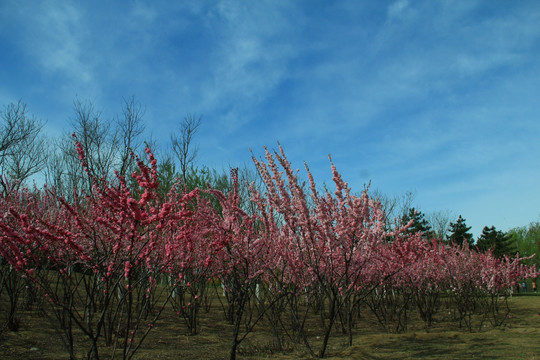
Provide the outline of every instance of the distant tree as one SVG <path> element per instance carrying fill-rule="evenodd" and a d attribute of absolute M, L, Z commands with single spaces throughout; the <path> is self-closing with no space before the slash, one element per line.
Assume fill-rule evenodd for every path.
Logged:
<path fill-rule="evenodd" d="M 144 147 L 140 138 L 146 129 L 143 120 L 145 110 L 141 104 L 136 101 L 134 95 L 128 100 L 124 100 L 124 105 L 122 109 L 122 116 L 117 116 L 115 121 L 116 125 L 120 144 L 118 150 L 120 154 L 119 174 L 123 176 L 130 174 L 137 167 L 131 155 L 131 154 Z"/>
<path fill-rule="evenodd" d="M 206 189 L 210 187 L 221 191 L 227 193 L 232 190 L 232 186 L 228 175 L 225 171 L 221 172 L 215 169 L 210 168 L 206 166 L 202 166 L 200 167 L 193 167 L 189 169 L 186 175 L 187 183 L 187 187 L 189 191 L 190 191 L 196 188 L 202 189 Z"/>
<path fill-rule="evenodd" d="M 28 114 L 26 104 L 20 101 L 17 103 L 11 103 L 1 112 L 0 133 L 0 191 L 5 193 L 11 190 L 20 188 L 28 178 L 38 173 L 45 167 L 46 161 L 45 141 L 41 134 L 42 124 L 37 120 Z"/>
<path fill-rule="evenodd" d="M 197 147 L 193 145 L 193 138 L 201 123 L 203 117 L 198 117 L 193 114 L 187 114 L 180 125 L 180 132 L 171 135 L 171 141 L 174 153 L 175 153 L 180 165 L 179 172 L 180 170 L 181 178 L 186 184 L 189 170 L 192 166 L 197 155 L 198 149 Z"/>
<path fill-rule="evenodd" d="M 373 198 L 377 199 L 381 204 L 382 208 L 384 212 L 386 229 L 389 230 L 393 228 L 396 224 L 396 220 L 401 220 L 403 214 L 407 213 L 412 206 L 413 200 L 414 202 L 415 193 L 411 191 L 408 191 L 401 195 L 390 196 L 380 190 L 376 189 L 371 192 Z"/>
<path fill-rule="evenodd" d="M 101 112 L 95 109 L 94 103 L 88 102 L 82 102 L 77 99 L 74 105 L 75 116 L 72 120 L 73 132 L 82 146 L 86 156 L 89 174 L 98 179 L 111 177 L 117 158 L 117 151 L 120 139 L 118 134 L 113 127 L 114 123 L 103 118 Z M 93 192 L 90 185 L 87 190 L 89 193 Z M 91 179 L 87 181 L 91 184 Z"/>
<path fill-rule="evenodd" d="M 75 189 L 79 192 L 83 191 L 89 194 L 93 193 L 94 178 L 99 179 L 104 178 L 108 180 L 114 178 L 113 169 L 117 168 L 117 160 L 121 157 L 119 151 L 119 137 L 113 126 L 115 122 L 103 120 L 100 112 L 96 110 L 94 104 L 90 102 L 83 102 L 76 98 L 74 102 L 74 115 L 71 121 L 71 131 L 67 132 L 55 142 L 55 152 L 50 155 L 47 173 L 47 182 L 51 185 L 61 194 L 70 199 Z M 86 156 L 86 170 L 82 165 L 75 147 L 73 136 L 80 142 Z"/>
<path fill-rule="evenodd" d="M 450 218 L 450 211 L 446 210 L 444 211 L 439 211 L 433 212 L 428 215 L 428 222 L 432 228 L 437 238 L 443 241 L 447 241 L 447 234 L 449 230 Z"/>
<path fill-rule="evenodd" d="M 210 189 L 218 190 L 227 195 L 232 189 L 232 184 L 229 175 L 225 172 L 210 168 L 206 166 L 197 167 L 191 166 L 183 176 L 177 170 L 172 154 L 165 155 L 158 165 L 158 194 L 164 199 L 171 189 L 176 186 L 180 186 L 182 191 L 191 191 L 196 188 L 203 189 Z M 204 193 L 200 196 L 208 198 L 213 206 L 219 207 L 219 203 L 212 195 L 211 197 Z"/>
<path fill-rule="evenodd" d="M 473 235 L 469 232 L 471 227 L 466 225 L 466 220 L 460 215 L 455 223 L 450 223 L 450 228 L 449 230 L 450 234 L 448 238 L 448 242 L 458 245 L 462 245 L 466 242 L 469 246 L 473 246 Z"/>
<path fill-rule="evenodd" d="M 170 156 L 166 156 L 165 158 L 158 163 L 158 180 L 159 182 L 158 193 L 163 200 L 167 195 L 173 186 L 175 186 L 178 180 L 178 176 L 174 162 Z"/>
<path fill-rule="evenodd" d="M 136 165 L 132 154 L 142 154 L 143 144 L 140 138 L 145 129 L 143 121 L 144 109 L 133 97 L 129 100 L 125 100 L 122 109 L 122 116 L 118 116 L 112 121 L 105 120 L 92 102 L 83 102 L 78 99 L 74 102 L 74 116 L 71 122 L 71 130 L 55 142 L 54 150 L 48 157 L 46 176 L 47 182 L 55 188 L 59 194 L 65 195 L 69 199 L 72 195 L 74 189 L 83 190 L 90 194 L 94 191 L 91 186 L 95 185 L 92 178 L 116 181 L 114 170 L 118 170 L 119 175 L 131 174 Z M 79 157 L 75 149 L 73 135 L 78 139 L 85 153 L 87 166 L 86 172 L 81 165 Z"/>
<path fill-rule="evenodd" d="M 513 255 L 515 252 L 515 248 L 511 241 L 511 237 L 507 234 L 501 231 L 496 230 L 494 226 L 489 227 L 485 226 L 480 237 L 478 239 L 476 245 L 479 251 L 483 252 L 489 250 L 493 250 L 494 255 L 497 257 L 502 257 L 505 255 Z"/>
<path fill-rule="evenodd" d="M 540 222 L 532 222 L 527 226 L 519 227 L 509 230 L 508 234 L 510 237 L 512 243 L 521 256 L 527 257 L 533 255 L 537 255 L 530 259 L 524 261 L 530 264 L 537 264 L 537 267 L 540 268 Z"/>
<path fill-rule="evenodd" d="M 412 220 L 413 222 L 411 226 L 407 229 L 407 233 L 412 235 L 420 232 L 422 235 L 422 237 L 428 239 L 434 237 L 433 231 L 430 225 L 426 219 L 424 214 L 420 211 L 417 210 L 411 206 L 406 213 L 404 213 L 401 219 L 401 223 L 404 225 Z"/>

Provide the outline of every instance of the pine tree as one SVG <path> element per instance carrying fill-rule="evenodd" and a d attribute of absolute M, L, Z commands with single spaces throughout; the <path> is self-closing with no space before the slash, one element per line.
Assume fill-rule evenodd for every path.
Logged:
<path fill-rule="evenodd" d="M 465 222 L 466 220 L 460 215 L 455 223 L 450 223 L 450 228 L 449 243 L 453 243 L 461 246 L 466 242 L 469 246 L 473 246 L 473 235 L 469 231 L 472 227 L 467 226 Z"/>
<path fill-rule="evenodd" d="M 422 237 L 429 239 L 435 236 L 433 231 L 427 220 L 425 219 L 425 215 L 420 211 L 419 211 L 414 208 L 409 208 L 408 212 L 403 215 L 401 219 L 402 224 L 406 224 L 413 219 L 412 225 L 407 229 L 407 234 L 411 235 L 420 232 L 422 233 Z"/>
<path fill-rule="evenodd" d="M 476 245 L 479 251 L 486 251 L 492 249 L 495 256 L 498 257 L 502 257 L 505 255 L 512 255 L 515 251 L 515 250 L 511 241 L 511 237 L 505 233 L 501 231 L 496 230 L 494 226 L 489 227 L 485 226 L 480 237 L 478 239 Z"/>

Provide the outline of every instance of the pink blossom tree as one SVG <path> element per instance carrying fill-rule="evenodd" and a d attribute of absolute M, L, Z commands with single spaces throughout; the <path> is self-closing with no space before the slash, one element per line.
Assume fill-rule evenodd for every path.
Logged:
<path fill-rule="evenodd" d="M 274 209 L 281 219 L 280 232 L 286 239 L 289 264 L 292 272 L 300 274 L 299 278 L 306 282 L 301 285 L 306 289 L 311 288 L 320 292 L 324 298 L 321 318 L 324 330 L 323 339 L 317 356 L 324 357 L 329 338 L 340 311 L 360 286 L 366 270 L 377 255 L 377 250 L 387 237 L 395 233 L 385 231 L 385 218 L 380 203 L 370 198 L 366 190 L 359 196 L 354 196 L 331 162 L 331 166 L 335 190 L 332 194 L 327 188 L 321 194 L 306 163 L 306 170 L 309 181 L 308 188 L 300 182 L 280 145 L 279 152 L 270 153 L 266 148 L 265 162 L 252 158 L 266 186 L 266 197 L 270 206 Z M 311 356 L 316 355 L 308 345 Z"/>
<path fill-rule="evenodd" d="M 480 266 L 478 270 L 478 274 L 480 278 L 480 288 L 485 294 L 485 303 L 484 310 L 489 317 L 493 326 L 501 326 L 507 318 L 510 311 L 507 299 L 515 285 L 522 279 L 535 278 L 539 274 L 535 266 L 524 265 L 523 261 L 530 260 L 533 256 L 522 258 L 518 255 L 513 258 L 505 255 L 502 258 L 496 257 L 492 250 L 484 253 L 476 253 Z"/>
<path fill-rule="evenodd" d="M 216 258 L 218 264 L 215 274 L 222 284 L 227 301 L 226 316 L 233 326 L 230 354 L 230 360 L 236 359 L 237 348 L 263 317 L 267 310 L 273 306 L 273 301 L 265 305 L 257 295 L 257 286 L 267 279 L 267 270 L 272 267 L 272 258 L 271 251 L 272 239 L 268 235 L 267 223 L 256 214 L 249 214 L 239 207 L 240 199 L 238 191 L 238 173 L 233 169 L 232 174 L 233 190 L 227 195 L 220 191 L 211 189 L 206 191 L 218 200 L 221 210 L 213 222 L 212 232 L 220 245 L 220 251 Z M 247 330 L 241 333 L 242 325 Z"/>
<path fill-rule="evenodd" d="M 157 195 L 157 171 L 156 161 L 148 148 L 149 167 L 137 158 L 139 171 L 132 174 L 136 187 L 129 189 L 123 176 L 118 176 L 115 185 L 93 178 L 94 190 L 92 194 L 69 203 L 64 198 L 56 198 L 51 191 L 45 198 L 48 203 L 38 203 L 33 207 L 53 206 L 54 218 L 31 208 L 20 209 L 10 206 L 9 214 L 0 221 L 0 228 L 2 239 L 2 255 L 18 270 L 24 273 L 33 284 L 43 292 L 48 304 L 44 310 L 46 315 L 55 326 L 71 358 L 76 358 L 73 330 L 75 326 L 86 335 L 91 344 L 87 352 L 87 359 L 99 359 L 102 342 L 111 347 L 114 354 L 119 346 L 123 359 L 131 358 L 150 331 L 169 299 L 171 293 L 152 296 L 160 289 L 155 282 L 167 268 L 166 258 L 155 252 L 163 238 L 173 230 L 183 232 L 183 225 L 191 219 L 192 213 L 188 205 L 195 196 L 196 192 L 168 201 L 160 201 Z M 86 167 L 85 155 L 81 145 L 77 142 L 77 149 L 82 165 Z"/>
<path fill-rule="evenodd" d="M 163 242 L 164 248 L 158 252 L 165 254 L 166 262 L 166 272 L 169 278 L 168 284 L 173 294 L 171 301 L 174 312 L 185 322 L 189 335 L 196 335 L 199 331 L 199 312 L 203 307 L 209 310 L 207 285 L 215 279 L 220 265 L 220 252 L 224 245 L 221 238 L 215 232 L 216 226 L 220 221 L 217 211 L 209 199 L 205 197 L 197 190 L 197 197 L 192 205 L 196 210 L 190 222 L 184 224 L 184 228 L 180 231 L 176 228 L 171 228 Z"/>

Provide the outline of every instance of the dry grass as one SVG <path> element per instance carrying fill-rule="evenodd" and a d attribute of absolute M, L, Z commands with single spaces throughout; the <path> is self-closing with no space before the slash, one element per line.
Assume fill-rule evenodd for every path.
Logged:
<path fill-rule="evenodd" d="M 456 324 L 449 322 L 442 313 L 437 323 L 428 331 L 423 329 L 423 324 L 413 316 L 409 325 L 409 332 L 402 334 L 391 334 L 383 333 L 373 317 L 365 309 L 364 316 L 355 332 L 353 347 L 345 347 L 346 337 L 337 331 L 332 336 L 327 354 L 329 359 L 540 359 L 540 296 L 518 296 L 510 301 L 512 312 L 504 327 L 495 329 L 487 322 L 481 330 L 473 333 L 456 329 Z M 202 314 L 200 335 L 187 336 L 183 325 L 172 313 L 170 309 L 166 311 L 137 354 L 135 359 L 144 360 L 173 359 L 224 359 L 228 358 L 231 329 L 225 320 L 219 307 L 216 303 L 208 314 Z M 55 360 L 68 358 L 54 330 L 45 320 L 34 311 L 27 311 L 21 319 L 21 326 L 18 332 L 4 331 L 0 336 L 0 359 L 48 359 Z M 309 357 L 302 344 L 287 344 L 288 352 L 277 352 L 275 344 L 267 326 L 262 322 L 247 338 L 240 347 L 238 357 L 242 359 L 305 359 Z M 316 346 L 317 337 L 312 336 Z M 85 352 L 81 348 L 80 357 Z"/>

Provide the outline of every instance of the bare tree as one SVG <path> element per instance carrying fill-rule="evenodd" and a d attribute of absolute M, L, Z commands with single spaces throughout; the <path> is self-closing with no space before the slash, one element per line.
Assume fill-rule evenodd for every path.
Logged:
<path fill-rule="evenodd" d="M 72 132 L 80 143 L 85 153 L 88 170 L 88 174 L 83 170 L 70 133 L 66 134 L 55 143 L 55 150 L 49 157 L 47 173 L 46 177 L 49 184 L 53 185 L 59 193 L 70 198 L 75 189 L 84 190 L 88 193 L 92 193 L 92 177 L 114 181 L 114 170 L 118 170 L 120 175 L 125 175 L 130 172 L 134 165 L 132 154 L 140 152 L 142 145 L 140 138 L 145 129 L 143 118 L 145 112 L 144 107 L 137 102 L 133 95 L 129 100 L 124 99 L 121 115 L 117 115 L 113 121 L 107 121 L 103 119 L 101 112 L 97 111 L 91 102 L 82 102 L 77 99 L 74 103 L 74 116 L 71 121 Z"/>
<path fill-rule="evenodd" d="M 86 185 L 87 178 L 82 167 L 73 143 L 73 139 L 66 135 L 53 142 L 52 150 L 48 156 L 45 176 L 47 184 L 53 186 L 57 194 L 65 196 L 69 201 L 73 200 L 74 191 L 80 192 Z"/>
<path fill-rule="evenodd" d="M 415 192 L 411 191 L 408 191 L 401 195 L 397 195 L 391 196 L 386 194 L 379 190 L 372 191 L 372 196 L 377 199 L 378 199 L 382 206 L 382 208 L 385 214 L 385 222 L 387 227 L 391 228 L 395 225 L 396 221 L 400 222 L 404 214 L 411 208 L 414 201 L 415 196 Z"/>
<path fill-rule="evenodd" d="M 18 188 L 25 183 L 26 180 L 43 170 L 46 164 L 46 144 L 44 138 L 40 136 L 33 138 L 27 138 L 13 146 L 13 152 L 6 157 L 5 167 L 6 173 L 8 178 L 14 181 L 14 185 Z"/>
<path fill-rule="evenodd" d="M 35 120 L 27 118 L 26 104 L 25 104 L 20 101 L 17 104 L 11 103 L 5 107 L 5 109 L 2 113 L 2 121 L 3 121 L 0 138 L 0 158 L 2 158 L 10 153 L 10 149 L 15 144 L 22 141 L 26 138 L 31 136 L 34 132 L 35 124 Z"/>
<path fill-rule="evenodd" d="M 198 117 L 193 114 L 187 114 L 184 118 L 180 126 L 180 133 L 171 135 L 171 141 L 174 153 L 175 153 L 180 164 L 180 170 L 182 179 L 186 184 L 187 178 L 187 172 L 197 156 L 198 148 L 192 144 L 193 138 L 201 123 L 203 117 Z"/>
<path fill-rule="evenodd" d="M 407 213 L 413 206 L 414 200 L 416 196 L 416 192 L 414 191 L 407 191 L 399 197 L 399 205 L 398 209 L 399 213 L 397 214 L 400 218 L 401 217 Z"/>
<path fill-rule="evenodd" d="M 133 164 L 131 153 L 140 148 L 142 145 L 139 139 L 145 130 L 145 126 L 143 122 L 143 117 L 145 113 L 145 110 L 142 105 L 135 101 L 135 97 L 133 96 L 128 100 L 124 100 L 124 105 L 122 110 L 123 114 L 122 118 L 117 117 L 116 123 L 117 125 L 122 146 L 120 150 L 120 164 L 119 171 L 120 175 L 125 175 Z"/>
<path fill-rule="evenodd" d="M 384 193 L 380 190 L 376 189 L 371 192 L 371 195 L 380 202 L 385 215 L 385 223 L 388 228 L 390 228 L 393 226 L 394 220 L 396 217 L 395 215 L 399 200 L 398 196 L 389 196 L 388 194 Z"/>
<path fill-rule="evenodd" d="M 448 231 L 449 231 L 451 219 L 452 215 L 450 210 L 442 210 L 440 211 L 436 211 L 428 214 L 428 222 L 436 234 L 438 239 L 443 240 L 441 241 L 446 241 Z"/>
<path fill-rule="evenodd" d="M 77 99 L 74 105 L 75 116 L 72 120 L 73 132 L 81 144 L 86 156 L 89 174 L 97 178 L 110 178 L 115 167 L 115 161 L 118 156 L 118 149 L 119 139 L 118 132 L 112 127 L 113 123 L 102 120 L 101 112 L 95 110 L 94 105 L 90 102 L 82 102 Z"/>
<path fill-rule="evenodd" d="M 45 142 L 40 133 L 43 126 L 38 120 L 28 115 L 26 105 L 20 101 L 17 103 L 10 103 L 1 114 L 2 124 L 0 124 L 0 183 L 1 189 L 5 194 L 10 188 L 17 189 L 24 184 L 25 180 L 38 173 L 44 168 L 46 160 Z"/>
<path fill-rule="evenodd" d="M 51 150 L 47 158 L 47 162 L 45 170 L 45 178 L 46 184 L 55 188 L 56 192 L 59 194 L 65 195 L 68 188 L 69 188 L 65 182 L 68 178 L 65 173 L 68 167 L 64 164 L 64 153 L 60 150 L 63 139 L 57 140 L 55 139 L 50 146 Z"/>

